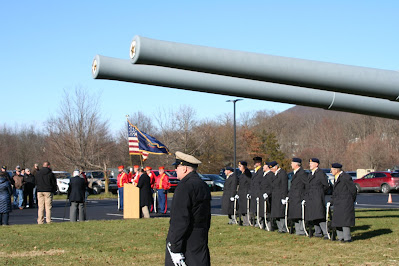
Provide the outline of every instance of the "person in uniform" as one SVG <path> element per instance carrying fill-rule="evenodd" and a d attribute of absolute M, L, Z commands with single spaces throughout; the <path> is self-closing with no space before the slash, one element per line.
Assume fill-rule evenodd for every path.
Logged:
<path fill-rule="evenodd" d="M 282 169 L 281 169 L 276 161 L 269 162 L 269 169 L 274 173 L 274 177 L 272 179 L 272 193 L 271 218 L 275 219 L 279 233 L 286 233 L 287 229 L 285 226 L 285 209 L 286 199 L 288 192 L 288 177 L 286 172 Z"/>
<path fill-rule="evenodd" d="M 181 265 L 183 260 L 188 265 L 210 265 L 210 257 L 208 245 L 208 235 L 211 219 L 211 196 L 209 187 L 206 184 L 199 176 L 196 171 L 201 162 L 193 156 L 177 151 L 176 156 L 175 166 L 177 177 L 180 180 L 175 190 L 171 208 L 170 225 L 166 241 L 167 245 L 165 255 L 165 265 Z"/>
<path fill-rule="evenodd" d="M 252 176 L 249 192 L 250 198 L 250 217 L 249 217 L 255 226 L 255 227 L 259 227 L 259 223 L 258 225 L 257 222 L 256 218 L 258 215 L 257 211 L 258 207 L 258 203 L 257 199 L 261 200 L 260 199 L 260 186 L 261 180 L 263 176 L 262 165 L 262 158 L 257 156 L 253 158 L 254 164 L 254 172 Z"/>
<path fill-rule="evenodd" d="M 157 169 L 159 170 L 159 174 L 156 178 L 156 185 L 155 185 L 158 195 L 159 208 L 159 212 L 165 214 L 167 211 L 167 191 L 170 187 L 171 185 L 169 181 L 169 177 L 166 174 L 164 170 L 164 166 L 161 166 Z"/>
<path fill-rule="evenodd" d="M 259 206 L 261 221 L 265 226 L 264 225 L 265 230 L 272 230 L 270 215 L 271 207 L 271 197 L 268 196 L 273 194 L 272 193 L 272 180 L 274 176 L 274 174 L 270 169 L 267 162 L 265 162 L 263 166 L 263 175 L 261 179 L 260 190 L 260 195 L 261 193 L 260 199 Z M 267 219 L 265 221 L 265 204 L 267 205 L 266 208 L 266 213 Z M 266 225 L 265 223 L 267 223 L 267 227 Z"/>
<path fill-rule="evenodd" d="M 249 220 L 247 216 L 247 200 L 249 200 L 249 195 L 248 193 L 251 182 L 252 175 L 250 171 L 247 167 L 247 162 L 245 161 L 240 161 L 238 165 L 239 169 L 241 173 L 238 180 L 239 185 L 238 188 L 238 212 L 240 216 L 240 225 L 249 226 Z M 243 216 L 243 223 L 241 220 L 241 216 Z"/>
<path fill-rule="evenodd" d="M 237 193 L 237 188 L 238 180 L 233 168 L 231 167 L 226 167 L 225 171 L 226 179 L 224 186 L 222 200 L 222 214 L 228 215 L 229 220 L 228 224 L 236 224 L 236 222 L 232 216 L 233 214 L 234 216 L 234 204 L 235 196 Z"/>
<path fill-rule="evenodd" d="M 306 202 L 305 209 L 305 219 L 309 224 L 310 230 L 309 237 L 312 237 L 313 235 L 312 227 L 314 226 L 314 237 L 324 237 L 324 239 L 328 239 L 325 217 L 326 213 L 325 193 L 328 189 L 329 185 L 327 181 L 327 177 L 324 172 L 320 169 L 318 167 L 320 163 L 319 159 L 315 158 L 311 158 L 309 162 L 309 167 L 311 171 L 308 175 L 308 179 L 306 185 L 306 190 L 304 198 Z"/>
<path fill-rule="evenodd" d="M 293 170 L 293 174 L 290 189 L 288 195 L 289 198 L 288 203 L 288 218 L 294 222 L 295 226 L 295 231 L 296 235 L 305 235 L 302 218 L 302 207 L 301 203 L 304 197 L 305 191 L 305 187 L 307 179 L 307 174 L 304 170 L 301 165 L 302 161 L 300 158 L 292 158 L 291 167 Z"/>
<path fill-rule="evenodd" d="M 332 197 L 331 198 L 330 204 L 334 206 L 334 213 L 333 213 L 331 226 L 336 228 L 337 236 L 339 241 L 348 242 L 352 242 L 350 231 L 350 227 L 355 225 L 355 217 L 354 202 L 356 201 L 357 191 L 355 186 L 350 175 L 342 171 L 342 165 L 338 163 L 332 163 L 331 173 L 334 175 L 335 179 Z"/>
<path fill-rule="evenodd" d="M 148 166 L 144 168 L 145 173 L 149 176 L 150 180 L 150 186 L 152 198 L 152 201 L 153 203 L 155 199 L 156 201 L 156 196 L 157 196 L 154 190 L 155 190 L 155 175 L 152 170 L 152 167 Z M 148 208 L 150 208 L 150 212 L 154 212 L 155 210 L 153 204 Z"/>
<path fill-rule="evenodd" d="M 119 200 L 119 206 L 118 206 L 120 211 L 123 211 L 123 190 L 124 184 L 128 182 L 128 176 L 124 171 L 124 166 L 122 165 L 121 164 L 118 168 L 119 173 L 117 177 L 118 194 Z"/>

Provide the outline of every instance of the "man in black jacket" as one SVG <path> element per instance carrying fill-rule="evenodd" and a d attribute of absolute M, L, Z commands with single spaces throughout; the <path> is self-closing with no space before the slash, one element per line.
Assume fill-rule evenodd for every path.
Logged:
<path fill-rule="evenodd" d="M 44 224 L 44 210 L 46 210 L 46 222 L 51 224 L 51 214 L 53 194 L 57 190 L 56 179 L 50 167 L 50 162 L 47 161 L 43 163 L 43 167 L 38 171 L 36 176 L 35 181 L 37 188 L 38 212 L 38 224 Z"/>
<path fill-rule="evenodd" d="M 30 209 L 35 207 L 34 205 L 33 192 L 35 185 L 35 177 L 31 172 L 29 168 L 26 168 L 25 170 L 25 174 L 23 178 L 24 185 L 23 189 L 24 199 L 24 204 L 26 208 L 27 206 L 28 204 Z M 29 198 L 29 203 L 28 200 L 28 196 Z"/>
<path fill-rule="evenodd" d="M 306 200 L 305 215 L 305 220 L 309 222 L 311 232 L 308 237 L 312 237 L 312 226 L 314 226 L 314 237 L 324 237 L 324 239 L 328 239 L 325 216 L 326 218 L 326 211 L 325 194 L 329 187 L 326 174 L 319 168 L 320 161 L 316 158 L 311 158 L 309 163 L 309 167 L 311 171 L 308 176 L 308 179 L 306 183 L 305 202 Z"/>
<path fill-rule="evenodd" d="M 293 158 L 291 164 L 293 170 L 293 174 L 289 193 L 288 194 L 289 199 L 288 202 L 288 219 L 292 220 L 295 224 L 295 233 L 298 235 L 306 235 L 303 227 L 302 214 L 302 207 L 301 203 L 304 198 L 305 189 L 305 185 L 307 181 L 308 177 L 307 173 L 304 170 L 301 165 L 302 161 L 300 158 Z"/>
<path fill-rule="evenodd" d="M 334 175 L 335 179 L 333 192 L 330 203 L 334 206 L 334 214 L 332 218 L 332 227 L 336 228 L 338 240 L 345 242 L 351 242 L 350 227 L 355 225 L 355 214 L 354 203 L 356 199 L 357 194 L 357 190 L 352 180 L 351 176 L 346 173 L 342 170 L 342 165 L 338 163 L 332 163 L 331 173 Z"/>
<path fill-rule="evenodd" d="M 175 165 L 177 177 L 180 181 L 175 190 L 171 208 L 170 225 L 167 237 L 167 244 L 165 258 L 165 265 L 182 265 L 183 260 L 188 265 L 201 265 L 203 266 L 210 265 L 210 258 L 208 246 L 208 234 L 210 226 L 211 216 L 211 196 L 209 188 L 196 172 L 197 168 L 201 161 L 190 155 L 185 154 L 181 152 L 176 152 L 176 158 Z"/>
<path fill-rule="evenodd" d="M 233 214 L 234 216 L 234 205 L 235 197 L 237 193 L 237 186 L 238 182 L 236 174 L 234 173 L 234 169 L 231 167 L 226 167 L 225 171 L 226 179 L 224 186 L 222 200 L 222 214 L 224 214 L 228 215 L 229 219 L 228 225 L 229 224 L 236 224 L 236 222 L 232 216 Z"/>
<path fill-rule="evenodd" d="M 79 221 L 84 221 L 86 216 L 85 212 L 85 208 L 84 204 L 85 200 L 86 184 L 84 177 L 80 175 L 80 173 L 78 169 L 73 172 L 73 176 L 70 180 L 68 191 L 68 197 L 71 205 L 70 206 L 70 221 L 73 222 L 77 222 L 77 218 L 79 215 Z"/>
<path fill-rule="evenodd" d="M 282 169 L 280 167 L 276 161 L 271 161 L 273 162 L 269 162 L 269 169 L 275 174 L 272 178 L 272 194 L 271 196 L 272 200 L 271 205 L 272 203 L 271 210 L 271 218 L 276 219 L 276 223 L 278 228 L 278 232 L 282 233 L 286 233 L 287 229 L 285 225 L 285 209 L 286 199 L 288 192 L 288 177 L 286 172 Z"/>
<path fill-rule="evenodd" d="M 248 215 L 247 216 L 248 210 L 248 202 L 250 201 L 250 197 L 249 192 L 251 181 L 252 175 L 250 171 L 247 167 L 247 162 L 245 161 L 239 161 L 238 167 L 241 172 L 241 175 L 239 176 L 238 183 L 238 212 L 240 216 L 240 225 L 248 226 L 250 225 L 250 221 Z M 241 223 L 241 218 L 242 216 L 243 223 Z"/>
<path fill-rule="evenodd" d="M 139 169 L 139 179 L 138 184 L 134 183 L 134 185 L 138 187 L 140 190 L 140 206 L 143 218 L 150 218 L 150 216 L 149 212 L 150 208 L 153 203 L 153 199 L 152 195 L 150 178 L 146 172 L 145 173 L 143 169 Z"/>

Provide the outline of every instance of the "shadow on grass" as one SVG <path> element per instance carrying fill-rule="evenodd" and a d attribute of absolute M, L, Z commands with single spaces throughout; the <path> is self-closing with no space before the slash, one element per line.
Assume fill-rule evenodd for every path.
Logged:
<path fill-rule="evenodd" d="M 371 226 L 369 225 L 364 225 L 360 226 L 355 226 L 351 228 L 351 231 L 355 232 L 354 231 L 362 230 L 366 230 L 370 229 Z"/>
<path fill-rule="evenodd" d="M 363 240 L 368 239 L 382 235 L 389 234 L 393 232 L 391 229 L 379 229 L 377 230 L 365 232 L 359 235 L 354 236 L 353 239 L 354 240 Z"/>

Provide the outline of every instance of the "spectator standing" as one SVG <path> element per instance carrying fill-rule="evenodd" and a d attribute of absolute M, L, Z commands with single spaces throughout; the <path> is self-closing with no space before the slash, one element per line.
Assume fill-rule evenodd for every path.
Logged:
<path fill-rule="evenodd" d="M 25 170 L 24 181 L 24 186 L 23 190 L 24 198 L 24 205 L 26 208 L 28 204 L 30 209 L 35 207 L 34 203 L 33 194 L 33 193 L 35 185 L 35 177 L 31 172 L 29 168 L 26 168 Z M 27 201 L 28 199 L 29 196 L 29 202 Z"/>
<path fill-rule="evenodd" d="M 9 178 L 7 173 L 5 172 L 0 172 L 0 225 L 9 225 L 9 214 L 12 210 L 11 205 L 11 197 L 12 193 L 11 182 L 7 179 Z"/>
<path fill-rule="evenodd" d="M 85 211 L 85 207 L 84 205 L 85 201 L 86 183 L 84 178 L 77 169 L 75 172 L 74 170 L 73 176 L 70 180 L 70 182 L 68 190 L 68 197 L 71 205 L 70 206 L 70 221 L 73 222 L 77 222 L 77 217 L 79 217 L 79 221 L 84 221 L 86 216 Z"/>
<path fill-rule="evenodd" d="M 14 197 L 14 201 L 13 203 L 15 208 L 23 209 L 23 181 L 24 177 L 21 174 L 21 169 L 18 167 L 17 166 L 15 175 L 13 177 L 14 184 L 15 190 Z"/>
<path fill-rule="evenodd" d="M 34 204 L 35 202 L 36 206 L 38 202 L 37 201 L 37 188 L 35 184 L 33 191 Z M 35 163 L 32 172 L 32 173 L 35 177 L 37 173 L 40 169 L 39 168 L 39 164 Z"/>
<path fill-rule="evenodd" d="M 13 184 L 12 179 L 8 172 L 7 171 L 7 166 L 3 165 L 1 168 L 1 172 L 5 173 L 6 174 L 5 177 L 7 178 L 11 185 Z"/>
<path fill-rule="evenodd" d="M 44 210 L 46 213 L 46 222 L 51 224 L 51 215 L 53 195 L 57 188 L 56 179 L 50 167 L 50 162 L 47 161 L 43 163 L 43 167 L 38 171 L 36 176 L 35 181 L 37 188 L 38 212 L 38 224 L 44 224 Z"/>

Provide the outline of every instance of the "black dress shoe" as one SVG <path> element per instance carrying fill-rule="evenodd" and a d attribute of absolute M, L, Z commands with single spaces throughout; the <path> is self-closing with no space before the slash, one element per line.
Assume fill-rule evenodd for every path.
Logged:
<path fill-rule="evenodd" d="M 324 235 L 323 240 L 331 240 L 327 237 L 329 236 L 325 236 Z"/>
<path fill-rule="evenodd" d="M 353 241 L 351 240 L 344 240 L 343 242 L 345 243 L 349 243 Z"/>

